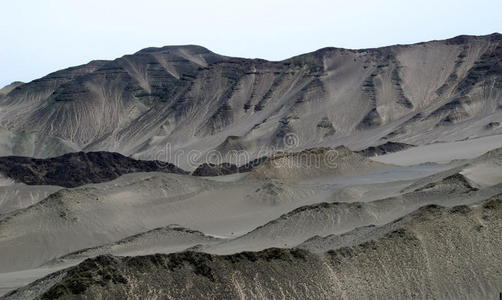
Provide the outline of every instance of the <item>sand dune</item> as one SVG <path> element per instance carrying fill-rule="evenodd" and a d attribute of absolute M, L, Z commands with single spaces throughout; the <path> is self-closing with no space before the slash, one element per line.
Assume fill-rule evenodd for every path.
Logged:
<path fill-rule="evenodd" d="M 443 179 L 416 191 L 389 198 L 367 202 L 337 203 L 324 203 L 301 207 L 283 215 L 279 218 L 257 228 L 241 237 L 203 248 L 207 252 L 221 254 L 228 254 L 240 251 L 257 251 L 272 247 L 288 248 L 296 245 L 316 235 L 322 236 L 347 232 L 362 226 L 381 225 L 402 217 L 407 214 L 423 206 L 434 204 L 449 207 L 462 204 L 470 204 L 479 202 L 502 193 L 502 184 L 481 190 L 470 185 L 462 175 L 455 175 Z"/>
<path fill-rule="evenodd" d="M 74 296 L 93 298 L 97 296 L 108 298 L 147 297 L 164 297 L 195 299 L 210 294 L 219 299 L 252 298 L 270 298 L 279 293 L 290 299 L 345 297 L 350 299 L 373 298 L 391 298 L 496 299 L 502 286 L 502 278 L 498 269 L 501 255 L 495 255 L 502 247 L 501 232 L 502 200 L 496 198 L 474 206 L 459 206 L 448 209 L 436 206 L 425 207 L 407 217 L 407 221 L 400 221 L 388 232 L 373 240 L 318 255 L 299 249 L 271 249 L 255 253 L 248 252 L 224 256 L 214 256 L 191 252 L 176 254 L 121 258 L 109 256 L 102 256 L 85 262 L 76 267 L 58 272 L 6 296 L 5 299 L 24 299 L 38 296 L 54 298 L 66 298 Z"/>
<path fill-rule="evenodd" d="M 254 251 L 272 247 L 288 248 L 314 236 L 321 236 L 344 233 L 365 226 L 382 225 L 402 217 L 411 212 L 423 206 L 434 204 L 449 207 L 457 205 L 468 205 L 479 202 L 498 195 L 502 194 L 502 181 L 497 181 L 496 177 L 489 177 L 489 175 L 502 173 L 502 165 L 498 162 L 502 161 L 502 152 L 498 149 L 489 152 L 462 165 L 416 180 L 412 184 L 408 181 L 366 185 L 362 187 L 370 192 L 375 191 L 373 197 L 377 198 L 369 200 L 359 193 L 350 197 L 345 197 L 348 189 L 361 188 L 361 186 L 347 187 L 335 191 L 331 199 L 343 199 L 344 202 L 321 203 L 298 208 L 238 238 L 207 247 L 203 250 L 212 253 L 221 253 L 228 254 L 240 251 L 252 250 Z M 488 165 L 492 167 L 488 173 L 482 173 L 490 178 L 492 185 L 482 185 L 466 176 L 460 173 L 468 166 Z M 379 188 L 386 190 L 379 195 L 395 194 L 395 196 L 378 198 Z M 366 236 L 370 236 L 375 233 L 371 230 Z"/>
<path fill-rule="evenodd" d="M 305 204 L 318 202 L 326 197 L 328 192 L 271 181 L 229 182 L 210 181 L 190 176 L 156 173 L 137 173 L 125 175 L 107 183 L 97 184 L 75 189 L 64 189 L 29 207 L 19 210 L 0 221 L 0 250 L 3 254 L 0 258 L 0 270 L 4 272 L 36 267 L 54 258 L 82 249 L 115 242 L 128 236 L 171 224 L 178 224 L 218 236 L 237 236 L 292 209 Z"/>
<path fill-rule="evenodd" d="M 25 208 L 39 202 L 51 194 L 61 189 L 60 187 L 54 186 L 29 186 L 24 184 L 20 184 L 16 183 L 11 185 L 5 186 L 0 186 L 0 219 L 17 210 Z"/>
<path fill-rule="evenodd" d="M 454 160 L 465 159 L 473 159 L 488 151 L 502 147 L 502 135 L 496 135 L 464 141 L 437 143 L 411 148 L 400 152 L 388 154 L 372 158 L 373 160 L 385 163 L 404 165 L 411 165 L 429 162 L 447 163 Z"/>
<path fill-rule="evenodd" d="M 476 203 L 502 192 L 501 184 L 483 186 L 459 173 L 463 168 L 454 168 L 420 179 L 370 184 L 365 186 L 368 191 L 381 189 L 380 196 L 376 191 L 372 200 L 364 196 L 342 197 L 349 186 L 336 184 L 289 183 L 271 179 L 257 180 L 236 177 L 232 180 L 209 180 L 198 177 L 157 173 L 140 173 L 128 174 L 109 182 L 72 189 L 64 189 L 29 207 L 17 210 L 0 221 L 0 250 L 5 254 L 0 257 L 1 272 L 11 272 L 37 267 L 64 255 L 92 247 L 99 253 L 124 254 L 126 250 L 114 250 L 118 246 L 113 246 L 122 239 L 171 224 L 175 224 L 201 231 L 205 234 L 226 237 L 230 240 L 197 249 L 213 253 L 230 253 L 247 250 L 259 250 L 271 247 L 291 247 L 317 235 L 323 236 L 347 232 L 362 226 L 381 225 L 401 217 L 422 206 L 432 204 L 447 206 Z M 143 246 L 131 246 L 131 251 L 170 251 L 170 247 L 181 250 L 174 241 L 172 245 L 149 247 L 148 242 Z M 493 152 L 472 161 L 470 165 L 500 158 L 499 152 Z M 344 198 L 342 202 L 320 203 L 338 198 Z M 347 177 L 350 182 L 357 182 L 356 177 Z M 381 175 L 376 172 L 375 180 L 381 179 Z M 186 244 L 187 249 L 196 244 Z"/>
<path fill-rule="evenodd" d="M 67 254 L 55 260 L 48 263 L 48 265 L 61 264 L 65 264 L 82 261 L 83 259 L 107 254 L 127 256 L 145 255 L 159 253 L 169 253 L 178 252 L 199 245 L 207 245 L 221 242 L 221 239 L 203 234 L 202 232 L 189 229 L 175 225 L 169 225 L 169 226 L 157 228 L 122 239 L 116 242 Z"/>
<path fill-rule="evenodd" d="M 270 159 L 249 173 L 249 178 L 270 178 L 291 181 L 298 181 L 332 175 L 341 177 L 367 173 L 373 170 L 390 166 L 384 164 L 372 161 L 358 154 L 345 147 L 342 146 L 334 148 L 312 148 L 300 152 L 279 154 L 275 155 Z"/>

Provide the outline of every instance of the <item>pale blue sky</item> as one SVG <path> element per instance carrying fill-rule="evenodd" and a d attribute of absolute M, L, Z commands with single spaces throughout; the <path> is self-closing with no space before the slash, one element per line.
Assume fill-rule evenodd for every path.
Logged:
<path fill-rule="evenodd" d="M 327 46 L 351 48 L 364 48 L 448 38 L 462 34 L 486 34 L 502 31 L 502 0 L 408 1 L 404 0 L 374 1 L 311 0 L 307 1 L 257 0 L 252 1 L 194 0 L 172 1 L 150 0 L 135 1 L 125 0 L 1 0 L 0 5 L 0 87 L 16 80 L 29 81 L 61 68 L 85 63 L 93 59 L 111 59 L 152 46 L 187 44 L 198 44 L 218 53 L 232 56 L 251 57 L 279 60 Z"/>

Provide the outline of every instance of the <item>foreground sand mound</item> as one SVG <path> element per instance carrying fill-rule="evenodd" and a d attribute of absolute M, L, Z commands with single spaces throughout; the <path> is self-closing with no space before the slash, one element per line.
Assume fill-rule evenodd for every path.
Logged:
<path fill-rule="evenodd" d="M 254 170 L 249 174 L 249 178 L 269 178 L 287 180 L 303 180 L 323 176 L 350 176 L 360 174 L 388 166 L 388 165 L 370 160 L 363 156 L 354 152 L 344 146 L 340 146 L 335 148 L 327 148 L 329 147 L 307 149 L 301 152 L 277 154 L 266 162 Z"/>
<path fill-rule="evenodd" d="M 332 299 L 336 298 L 359 299 L 400 299 L 404 298 L 433 299 L 496 299 L 502 287 L 502 274 L 498 271 L 502 261 L 502 200 L 498 198 L 485 201 L 482 205 L 453 207 L 449 209 L 437 206 L 423 208 L 410 217 L 409 221 L 378 238 L 361 244 L 329 251 L 320 255 L 298 249 L 269 249 L 259 252 L 247 252 L 224 256 L 217 256 L 193 252 L 186 252 L 177 254 L 119 258 L 111 256 L 102 256 L 88 260 L 75 267 L 55 273 L 7 295 L 4 299 L 31 299 L 37 297 L 44 299 L 81 299 L 108 298 L 113 299 L 142 298 L 199 299 L 211 294 L 214 299 L 256 298 L 270 299 L 279 294 L 288 299 Z"/>

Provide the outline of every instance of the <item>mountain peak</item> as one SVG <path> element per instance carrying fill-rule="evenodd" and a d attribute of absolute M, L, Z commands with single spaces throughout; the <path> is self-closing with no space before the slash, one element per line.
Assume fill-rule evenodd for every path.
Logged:
<path fill-rule="evenodd" d="M 171 52 L 188 51 L 193 54 L 206 54 L 213 53 L 213 52 L 204 47 L 197 45 L 193 45 L 189 44 L 187 45 L 171 45 L 160 47 L 148 47 L 138 51 L 134 54 L 160 53 L 165 52 Z"/>
<path fill-rule="evenodd" d="M 0 96 L 8 94 L 11 91 L 17 87 L 25 83 L 22 82 L 20 81 L 15 81 L 1 88 L 0 89 Z"/>

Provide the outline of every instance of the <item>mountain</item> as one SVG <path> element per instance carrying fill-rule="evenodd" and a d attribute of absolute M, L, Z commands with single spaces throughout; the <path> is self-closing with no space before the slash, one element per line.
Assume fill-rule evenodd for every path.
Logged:
<path fill-rule="evenodd" d="M 389 141 L 417 145 L 440 141 L 451 141 L 502 133 L 502 127 L 498 125 L 502 115 L 502 34 L 495 33 L 487 36 L 460 36 L 446 40 L 359 50 L 326 48 L 281 61 L 229 57 L 216 54 L 200 46 L 173 46 L 146 49 L 111 61 L 93 61 L 87 64 L 58 71 L 36 80 L 18 86 L 0 98 L 0 154 L 32 156 L 42 158 L 77 151 L 112 151 L 143 158 L 174 162 L 173 154 L 184 158 L 189 150 L 200 150 L 198 164 L 203 163 L 203 155 L 214 149 L 225 155 L 235 150 L 247 150 L 251 159 L 261 157 L 278 149 L 299 150 L 311 147 L 345 145 L 354 150 L 380 145 Z M 196 168 L 181 159 L 180 168 Z M 224 161 L 235 163 L 229 156 Z"/>

